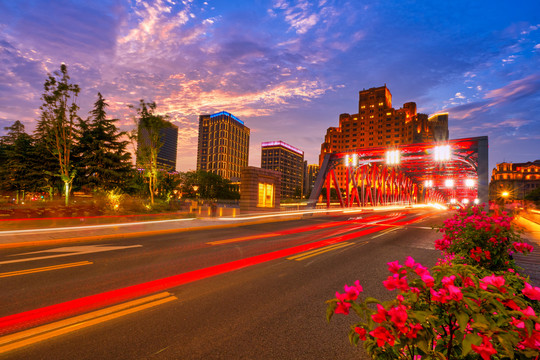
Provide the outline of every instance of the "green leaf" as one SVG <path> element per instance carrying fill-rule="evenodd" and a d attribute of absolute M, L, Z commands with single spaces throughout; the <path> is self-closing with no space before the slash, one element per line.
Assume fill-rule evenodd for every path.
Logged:
<path fill-rule="evenodd" d="M 326 318 L 329 323 L 334 314 L 335 310 L 337 307 L 337 302 L 333 301 L 327 301 L 328 304 L 326 312 Z"/>
<path fill-rule="evenodd" d="M 380 304 L 380 301 L 372 297 L 367 297 L 364 301 L 365 304 Z"/>
<path fill-rule="evenodd" d="M 463 341 L 463 346 L 462 355 L 465 356 L 472 350 L 471 344 L 472 346 L 473 344 L 477 346 L 481 344 L 482 343 L 482 339 L 483 338 L 478 335 L 473 333 L 468 333 L 465 337 Z"/>
<path fill-rule="evenodd" d="M 414 311 L 410 313 L 410 316 L 418 320 L 419 322 L 423 323 L 427 320 L 426 319 L 430 314 L 429 312 L 425 311 Z"/>
<path fill-rule="evenodd" d="M 464 331 L 465 331 L 467 325 L 470 319 L 468 314 L 464 312 L 460 312 L 460 313 L 455 314 L 456 317 L 461 330 Z"/>
<path fill-rule="evenodd" d="M 425 339 L 418 339 L 415 345 L 422 351 L 427 354 L 429 351 L 428 341 Z"/>

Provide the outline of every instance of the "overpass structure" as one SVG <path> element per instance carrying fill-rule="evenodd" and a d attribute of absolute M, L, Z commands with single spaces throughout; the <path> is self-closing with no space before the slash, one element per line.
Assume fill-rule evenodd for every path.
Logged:
<path fill-rule="evenodd" d="M 394 146 L 390 148 L 379 147 L 357 149 L 338 153 L 326 154 L 308 202 L 308 207 L 314 207 L 320 199 L 326 198 L 326 204 L 329 208 L 331 201 L 337 201 L 342 208 L 352 207 L 381 206 L 396 204 L 432 203 L 449 204 L 460 204 L 464 206 L 471 203 L 488 204 L 488 137 L 479 137 L 449 140 L 443 143 L 423 143 Z"/>

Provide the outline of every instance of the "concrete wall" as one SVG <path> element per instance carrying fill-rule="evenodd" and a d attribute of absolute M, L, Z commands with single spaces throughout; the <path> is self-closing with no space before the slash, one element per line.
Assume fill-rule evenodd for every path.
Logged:
<path fill-rule="evenodd" d="M 242 213 L 250 212 L 279 210 L 280 206 L 281 173 L 271 170 L 263 169 L 255 167 L 246 167 L 241 170 L 240 201 L 240 209 Z M 274 207 L 258 207 L 258 195 L 259 183 L 273 184 L 274 188 Z"/>

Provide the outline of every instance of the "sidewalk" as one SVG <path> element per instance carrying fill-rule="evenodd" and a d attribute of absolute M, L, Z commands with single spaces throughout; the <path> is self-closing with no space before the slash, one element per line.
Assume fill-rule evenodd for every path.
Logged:
<path fill-rule="evenodd" d="M 540 224 L 519 216 L 516 216 L 514 223 L 525 231 L 521 235 L 522 239 L 534 246 L 533 252 L 527 255 L 517 254 L 513 254 L 517 265 L 523 268 L 525 273 L 530 276 L 530 281 L 533 286 L 540 286 Z"/>

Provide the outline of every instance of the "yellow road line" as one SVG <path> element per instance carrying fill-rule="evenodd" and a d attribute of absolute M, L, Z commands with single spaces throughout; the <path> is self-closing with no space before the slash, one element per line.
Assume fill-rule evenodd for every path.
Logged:
<path fill-rule="evenodd" d="M 377 235 L 371 237 L 371 239 L 372 239 L 385 235 L 389 233 L 400 229 L 404 227 L 402 226 L 396 226 L 396 227 L 385 230 L 381 232 Z"/>
<path fill-rule="evenodd" d="M 55 270 L 67 268 L 80 266 L 94 264 L 89 261 L 83 261 L 79 262 L 51 266 L 22 270 L 14 271 L 10 272 L 0 273 L 0 278 L 7 277 L 22 275 L 40 272 Z"/>
<path fill-rule="evenodd" d="M 256 239 L 261 239 L 271 237 L 280 236 L 280 234 L 278 233 L 268 233 L 270 234 L 265 234 L 248 236 L 235 238 L 216 241 L 206 243 L 206 244 L 213 245 L 227 244 L 228 243 L 246 241 Z"/>
<path fill-rule="evenodd" d="M 342 245 L 338 247 L 334 247 L 329 249 L 326 249 L 322 251 L 315 253 L 311 254 L 301 257 L 294 259 L 297 261 L 301 261 L 306 259 L 312 257 L 331 251 L 339 249 L 350 246 L 351 245 L 355 245 L 352 243 L 342 243 Z"/>
<path fill-rule="evenodd" d="M 334 250 L 351 245 L 354 243 L 343 242 L 321 248 L 313 250 L 292 256 L 287 258 L 289 260 L 295 260 L 299 261 L 305 258 L 318 255 L 318 254 Z"/>
<path fill-rule="evenodd" d="M 326 249 L 330 249 L 336 247 L 341 247 L 342 244 L 345 244 L 343 243 L 336 243 L 322 248 L 318 248 L 313 250 L 301 253 L 287 258 L 289 260 L 293 260 L 300 257 L 314 253 L 317 253 Z"/>
<path fill-rule="evenodd" d="M 178 298 L 167 292 L 163 292 L 158 294 L 135 300 L 78 316 L 24 331 L 8 335 L 0 338 L 0 354 L 41 341 L 110 320 L 155 306 L 177 299 Z"/>

